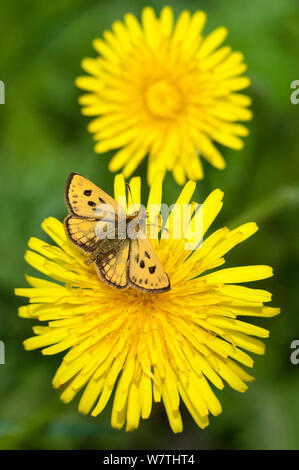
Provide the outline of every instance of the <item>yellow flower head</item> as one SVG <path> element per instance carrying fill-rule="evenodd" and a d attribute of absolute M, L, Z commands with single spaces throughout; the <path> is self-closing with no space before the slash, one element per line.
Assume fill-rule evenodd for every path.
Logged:
<path fill-rule="evenodd" d="M 133 14 L 125 14 L 124 22 L 116 21 L 112 26 L 112 30 L 103 32 L 103 39 L 96 39 L 93 44 L 99 56 L 95 58 L 85 58 L 82 62 L 83 69 L 91 75 L 77 78 L 76 85 L 87 92 L 80 99 L 83 114 L 96 117 L 87 127 L 96 140 L 95 151 L 101 153 L 114 149 L 119 149 L 110 162 L 110 171 L 123 170 L 125 177 L 130 176 L 148 153 L 148 182 L 152 182 L 153 176 L 159 169 L 172 171 L 177 182 L 182 185 L 187 177 L 192 180 L 203 179 L 203 170 L 199 156 L 203 157 L 218 169 L 225 168 L 225 161 L 213 141 L 234 149 L 241 149 L 244 143 L 240 138 L 248 135 L 248 129 L 236 121 L 250 121 L 252 114 L 248 107 L 251 103 L 250 98 L 238 92 L 250 84 L 249 78 L 240 75 L 246 70 L 242 52 L 233 52 L 229 46 L 220 47 L 227 34 L 226 27 L 219 27 L 204 38 L 202 32 L 207 15 L 201 10 L 192 15 L 187 11 L 183 11 L 175 24 L 171 7 L 163 7 L 159 19 L 150 6 L 142 10 L 141 25 Z"/>
<path fill-rule="evenodd" d="M 243 316 L 270 317 L 279 313 L 279 309 L 262 305 L 271 300 L 271 294 L 266 291 L 244 287 L 237 284 L 267 278 L 273 274 L 269 266 L 249 266 L 214 270 L 225 262 L 224 257 L 229 250 L 253 234 L 257 229 L 256 223 L 248 223 L 236 229 L 221 228 L 206 238 L 198 249 L 191 252 L 185 250 L 185 239 L 172 239 L 172 211 L 167 224 L 171 237 L 153 241 L 153 245 L 171 281 L 171 291 L 151 295 L 132 288 L 120 291 L 105 284 L 97 275 L 94 267 L 85 263 L 85 256 L 67 240 L 62 223 L 52 217 L 44 220 L 42 227 L 55 243 L 49 244 L 35 238 L 29 239 L 29 249 L 25 256 L 26 262 L 53 280 L 44 280 L 27 275 L 27 280 L 31 287 L 16 289 L 16 294 L 30 298 L 30 304 L 19 308 L 20 317 L 48 322 L 47 326 L 34 326 L 35 336 L 24 341 L 25 349 L 43 348 L 41 353 L 49 355 L 68 350 L 53 380 L 53 386 L 62 390 L 61 399 L 68 403 L 83 388 L 79 408 L 80 412 L 97 416 L 105 407 L 114 390 L 111 425 L 119 429 L 126 423 L 127 431 L 138 428 L 140 417 L 146 420 L 150 415 L 153 403 L 163 401 L 173 432 L 182 432 L 182 422 L 179 408 L 181 399 L 200 428 L 209 425 L 209 414 L 218 415 L 222 407 L 210 385 L 222 390 L 225 382 L 235 390 L 243 392 L 247 389 L 246 383 L 254 379 L 241 366 L 253 367 L 253 361 L 247 352 L 264 354 L 264 344 L 255 337 L 268 338 L 268 330 L 237 319 Z M 203 214 L 203 233 L 207 231 L 221 209 L 223 193 L 217 189 L 210 194 L 201 207 Z M 148 204 L 161 204 L 163 175 L 159 174 L 151 187 Z M 196 184 L 188 181 L 177 200 L 177 205 L 189 204 Z M 131 189 L 135 204 L 140 204 L 140 178 L 132 178 Z M 115 198 L 127 195 L 122 175 L 115 178 Z"/>

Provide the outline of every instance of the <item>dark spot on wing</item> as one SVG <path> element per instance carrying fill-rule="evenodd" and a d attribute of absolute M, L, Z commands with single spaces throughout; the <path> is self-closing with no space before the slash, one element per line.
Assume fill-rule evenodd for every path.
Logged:
<path fill-rule="evenodd" d="M 95 207 L 96 205 L 97 204 L 93 201 L 88 201 L 88 205 L 92 207 Z"/>
<path fill-rule="evenodd" d="M 98 198 L 101 203 L 105 203 L 105 201 L 100 197 Z"/>
<path fill-rule="evenodd" d="M 92 192 L 92 190 L 85 190 L 83 194 L 86 196 L 91 196 Z"/>
<path fill-rule="evenodd" d="M 135 257 L 136 262 L 139 263 L 139 255 L 138 253 Z"/>
<path fill-rule="evenodd" d="M 156 266 L 152 266 L 148 268 L 150 269 L 149 270 L 150 274 L 154 274 L 156 269 Z"/>
<path fill-rule="evenodd" d="M 145 264 L 143 260 L 141 260 L 140 263 L 140 268 L 144 268 L 145 266 Z"/>
<path fill-rule="evenodd" d="M 139 279 L 139 283 L 142 284 L 143 280 L 141 279 Z"/>
<path fill-rule="evenodd" d="M 150 259 L 150 256 L 146 250 L 145 253 L 144 253 L 147 258 Z"/>

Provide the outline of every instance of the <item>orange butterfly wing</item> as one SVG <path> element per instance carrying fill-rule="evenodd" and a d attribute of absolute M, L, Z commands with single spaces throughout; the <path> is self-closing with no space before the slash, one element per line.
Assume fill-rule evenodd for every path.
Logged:
<path fill-rule="evenodd" d="M 86 178 L 76 173 L 71 173 L 67 181 L 65 191 L 65 201 L 70 213 L 76 216 L 90 218 L 99 218 L 96 214 L 96 209 L 102 204 L 109 204 L 113 209 L 116 215 L 118 214 L 119 207 L 115 200 Z"/>
<path fill-rule="evenodd" d="M 130 248 L 129 271 L 129 279 L 131 284 L 136 288 L 145 292 L 158 293 L 165 292 L 170 289 L 170 281 L 157 255 L 150 242 L 147 238 L 138 238 L 135 240 L 131 240 Z"/>

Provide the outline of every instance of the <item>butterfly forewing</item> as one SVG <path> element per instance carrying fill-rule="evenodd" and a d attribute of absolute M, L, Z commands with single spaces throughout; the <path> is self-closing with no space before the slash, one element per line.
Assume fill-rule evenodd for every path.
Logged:
<path fill-rule="evenodd" d="M 71 173 L 66 184 L 65 195 L 65 199 L 68 209 L 72 214 L 80 217 L 95 218 L 100 218 L 97 214 L 97 210 L 100 206 L 102 204 L 110 205 L 117 216 L 118 210 L 118 206 L 115 200 L 91 182 L 86 178 L 76 173 Z"/>

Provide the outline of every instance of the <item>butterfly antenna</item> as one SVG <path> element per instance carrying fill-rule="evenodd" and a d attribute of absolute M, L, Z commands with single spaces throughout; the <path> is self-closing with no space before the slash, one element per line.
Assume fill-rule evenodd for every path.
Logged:
<path fill-rule="evenodd" d="M 146 223 L 149 225 L 151 225 L 157 227 L 161 230 L 166 230 L 168 233 L 169 231 L 167 228 L 157 224 L 154 224 L 150 222 Z"/>
<path fill-rule="evenodd" d="M 127 183 L 125 183 L 127 187 L 130 194 L 133 205 L 134 210 L 135 214 L 137 212 L 136 209 L 132 195 L 131 189 L 129 183 L 125 182 Z"/>

